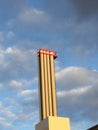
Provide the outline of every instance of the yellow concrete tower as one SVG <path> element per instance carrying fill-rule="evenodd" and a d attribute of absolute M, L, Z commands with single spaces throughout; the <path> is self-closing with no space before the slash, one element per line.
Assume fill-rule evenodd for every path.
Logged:
<path fill-rule="evenodd" d="M 53 51 L 50 50 L 40 49 L 38 53 L 39 72 L 39 98 L 40 108 L 39 106 L 40 112 L 40 121 L 35 127 L 36 130 L 70 130 L 70 123 L 69 118 L 65 118 L 59 117 L 57 115 L 57 111 L 56 94 L 56 89 L 55 80 L 54 63 L 54 59 L 58 58 L 57 57 L 57 53 Z"/>

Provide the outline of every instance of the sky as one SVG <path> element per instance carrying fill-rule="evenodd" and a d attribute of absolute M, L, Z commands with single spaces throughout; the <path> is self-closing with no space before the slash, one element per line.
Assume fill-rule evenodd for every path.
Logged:
<path fill-rule="evenodd" d="M 85 130 L 94 125 L 98 124 L 98 0 L 0 0 L 0 130 L 35 130 L 35 126 L 39 121 L 39 109 L 38 86 L 38 68 L 37 51 L 41 48 L 57 51 L 59 57 L 55 61 L 55 69 L 56 83 L 57 99 L 58 117 L 70 117 L 70 122 L 71 130 Z"/>

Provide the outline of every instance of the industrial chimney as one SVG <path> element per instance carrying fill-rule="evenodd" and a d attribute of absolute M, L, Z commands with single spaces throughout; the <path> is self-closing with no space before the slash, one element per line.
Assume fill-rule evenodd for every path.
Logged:
<path fill-rule="evenodd" d="M 54 59 L 58 58 L 57 57 L 57 53 L 53 51 L 44 49 L 40 49 L 38 52 L 38 56 L 39 70 L 39 96 L 40 108 L 39 106 L 40 112 L 40 123 L 39 123 L 35 126 L 35 130 L 70 130 L 70 125 L 69 118 L 67 118 L 57 117 L 57 111 L 56 94 L 56 89 L 55 80 L 54 63 Z"/>
<path fill-rule="evenodd" d="M 39 69 L 39 93 L 40 97 L 39 95 L 40 99 L 39 98 L 40 102 L 40 120 L 42 120 L 49 116 L 57 116 L 57 110 L 56 95 L 56 90 L 54 70 L 54 59 L 58 58 L 57 57 L 57 53 L 53 51 L 50 50 L 40 49 L 38 53 L 38 57 Z"/>

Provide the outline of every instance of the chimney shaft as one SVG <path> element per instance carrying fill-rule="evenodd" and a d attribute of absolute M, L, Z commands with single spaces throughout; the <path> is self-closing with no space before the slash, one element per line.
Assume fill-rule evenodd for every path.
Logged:
<path fill-rule="evenodd" d="M 40 104 L 40 120 L 42 120 L 46 118 L 46 117 L 53 116 L 57 116 L 57 110 L 56 95 L 56 88 L 55 81 L 54 66 L 54 59 L 57 58 L 57 54 L 53 51 L 42 49 L 40 49 L 38 53 L 38 57 L 39 61 L 38 59 L 39 67 L 39 96 L 40 100 L 39 98 Z"/>

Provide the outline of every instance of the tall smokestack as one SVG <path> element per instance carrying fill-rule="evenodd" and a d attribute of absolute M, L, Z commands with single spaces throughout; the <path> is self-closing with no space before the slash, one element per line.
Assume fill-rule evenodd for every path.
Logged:
<path fill-rule="evenodd" d="M 56 94 L 56 89 L 55 80 L 54 63 L 54 59 L 57 58 L 57 53 L 54 53 L 56 52 L 49 50 L 41 49 L 38 51 L 38 55 L 39 71 L 39 93 L 40 109 L 40 122 L 35 126 L 35 130 L 70 130 L 70 123 L 69 118 L 67 118 L 57 117 L 57 111 Z"/>
<path fill-rule="evenodd" d="M 39 67 L 39 93 L 40 97 L 39 95 L 40 99 L 40 120 L 42 120 L 46 118 L 46 117 L 53 116 L 57 116 L 57 110 L 56 95 L 56 89 L 55 80 L 54 65 L 54 59 L 57 58 L 57 53 L 54 53 L 56 52 L 50 50 L 40 49 L 38 53 L 38 57 L 39 61 L 38 59 Z"/>

